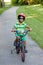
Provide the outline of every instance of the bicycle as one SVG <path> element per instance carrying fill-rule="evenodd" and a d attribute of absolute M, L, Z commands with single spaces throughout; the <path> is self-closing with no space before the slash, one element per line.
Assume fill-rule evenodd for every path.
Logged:
<path fill-rule="evenodd" d="M 25 50 L 24 45 L 24 41 L 22 40 L 23 36 L 26 36 L 29 30 L 26 30 L 22 31 L 16 30 L 16 32 L 20 35 L 20 39 L 19 39 L 17 44 L 16 45 L 16 53 L 19 54 L 21 50 L 21 57 L 23 63 L 25 60 Z M 12 50 L 11 53 L 12 55 Z"/>

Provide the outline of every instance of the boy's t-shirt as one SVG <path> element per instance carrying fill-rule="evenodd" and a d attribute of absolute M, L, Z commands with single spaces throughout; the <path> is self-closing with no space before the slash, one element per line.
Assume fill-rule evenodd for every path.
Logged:
<path fill-rule="evenodd" d="M 15 29 L 17 30 L 24 31 L 25 30 L 27 25 L 25 24 L 27 23 L 22 22 L 24 23 L 19 23 L 18 21 L 14 26 Z M 16 34 L 17 36 L 17 33 Z"/>

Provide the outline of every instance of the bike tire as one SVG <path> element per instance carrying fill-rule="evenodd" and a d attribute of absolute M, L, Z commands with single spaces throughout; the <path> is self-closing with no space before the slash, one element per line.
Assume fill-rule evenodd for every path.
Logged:
<path fill-rule="evenodd" d="M 24 47 L 22 47 L 21 54 L 22 63 L 23 62 L 25 62 L 25 56 Z"/>

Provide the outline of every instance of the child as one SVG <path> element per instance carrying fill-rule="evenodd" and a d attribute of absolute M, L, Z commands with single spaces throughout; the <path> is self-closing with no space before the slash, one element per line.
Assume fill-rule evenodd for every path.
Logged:
<path fill-rule="evenodd" d="M 15 24 L 13 30 L 12 28 L 12 32 L 15 32 L 17 30 L 21 30 L 22 31 L 26 29 L 26 28 L 30 30 L 28 31 L 32 31 L 32 29 L 27 25 L 26 24 L 24 21 L 25 21 L 25 15 L 22 13 L 21 12 L 18 16 L 18 22 Z M 23 38 L 25 50 L 25 53 L 27 53 L 26 46 L 26 36 L 23 37 Z M 15 42 L 17 43 L 20 38 L 18 34 L 16 32 L 16 38 Z"/>

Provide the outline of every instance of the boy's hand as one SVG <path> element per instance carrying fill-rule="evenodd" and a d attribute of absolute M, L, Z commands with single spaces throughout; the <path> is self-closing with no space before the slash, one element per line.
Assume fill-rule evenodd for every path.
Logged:
<path fill-rule="evenodd" d="M 32 30 L 32 28 L 30 28 L 30 33 Z"/>
<path fill-rule="evenodd" d="M 32 27 L 31 29 L 28 25 L 26 28 L 31 32 L 32 31 Z"/>
<path fill-rule="evenodd" d="M 12 29 L 11 32 L 16 32 L 16 30 Z"/>
<path fill-rule="evenodd" d="M 29 30 L 31 33 L 32 29 L 33 28 L 31 28 L 27 30 Z"/>

